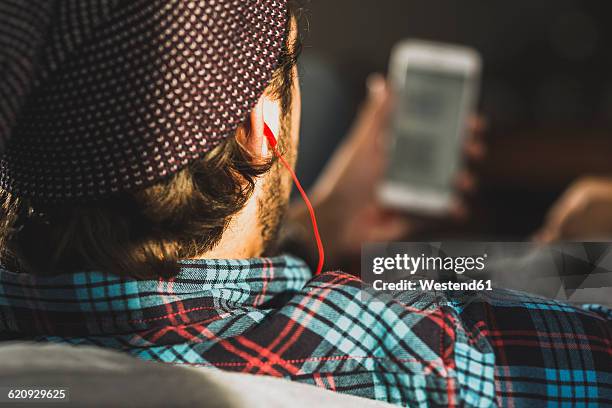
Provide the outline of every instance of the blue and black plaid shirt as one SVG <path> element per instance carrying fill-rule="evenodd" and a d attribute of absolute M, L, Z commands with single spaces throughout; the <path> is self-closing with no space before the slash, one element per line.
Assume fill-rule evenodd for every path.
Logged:
<path fill-rule="evenodd" d="M 446 293 L 406 293 L 394 297 L 382 295 L 375 299 L 363 295 L 363 284 L 353 276 L 334 271 L 314 277 L 302 261 L 289 257 L 243 261 L 187 261 L 177 277 L 168 280 L 137 281 L 99 273 L 85 273 L 43 278 L 0 270 L 0 340 L 19 339 L 94 345 L 121 350 L 142 359 L 283 377 L 340 392 L 412 407 L 431 406 L 583 407 L 612 406 L 612 311 L 601 306 L 577 308 L 555 301 L 513 291 Z"/>

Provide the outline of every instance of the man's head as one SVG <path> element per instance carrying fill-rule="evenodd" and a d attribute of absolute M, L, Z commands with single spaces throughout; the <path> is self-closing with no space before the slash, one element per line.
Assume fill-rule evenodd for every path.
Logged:
<path fill-rule="evenodd" d="M 279 143 L 279 149 L 294 165 L 298 139 L 300 108 L 300 99 L 296 65 L 299 42 L 293 10 L 290 5 L 285 34 L 271 82 L 232 136 L 220 142 L 203 156 L 176 173 L 148 187 L 116 193 L 101 199 L 58 203 L 45 202 L 4 191 L 4 214 L 0 238 L 3 264 L 12 268 L 39 274 L 66 273 L 91 269 L 141 278 L 168 276 L 177 272 L 177 260 L 204 257 L 229 258 L 258 256 L 272 249 L 290 190 L 290 179 L 271 153 L 263 133 L 264 123 L 274 130 Z"/>

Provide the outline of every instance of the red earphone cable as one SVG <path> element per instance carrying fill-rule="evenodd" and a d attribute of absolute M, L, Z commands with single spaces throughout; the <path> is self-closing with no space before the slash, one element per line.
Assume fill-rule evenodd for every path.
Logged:
<path fill-rule="evenodd" d="M 324 264 L 325 257 L 323 244 L 320 235 L 314 209 L 310 201 L 297 176 L 289 164 L 277 149 L 277 142 L 275 137 L 268 125 L 264 123 L 264 133 L 275 154 L 284 166 L 289 172 L 308 209 L 312 225 L 318 252 L 318 263 L 316 273 L 317 276 L 322 272 Z"/>

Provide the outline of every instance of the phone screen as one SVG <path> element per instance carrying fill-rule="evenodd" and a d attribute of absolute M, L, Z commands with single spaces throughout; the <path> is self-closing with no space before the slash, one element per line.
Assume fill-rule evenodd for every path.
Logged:
<path fill-rule="evenodd" d="M 460 163 L 459 138 L 463 130 L 466 84 L 467 78 L 464 74 L 430 71 L 420 68 L 407 69 L 405 86 L 397 93 L 398 105 L 393 124 L 394 137 L 387 177 L 391 182 L 434 192 L 452 194 L 452 184 Z"/>

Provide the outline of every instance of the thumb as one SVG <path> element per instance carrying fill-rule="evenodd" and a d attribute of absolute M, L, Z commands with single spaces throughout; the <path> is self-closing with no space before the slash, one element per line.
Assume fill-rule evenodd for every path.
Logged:
<path fill-rule="evenodd" d="M 368 79 L 366 84 L 367 90 L 367 97 L 360 111 L 353 129 L 352 134 L 355 139 L 371 138 L 374 136 L 378 136 L 387 124 L 387 120 L 391 109 L 391 95 L 386 79 L 380 74 L 372 74 Z"/>
<path fill-rule="evenodd" d="M 391 92 L 385 77 L 379 73 L 376 73 L 369 76 L 366 83 L 368 94 L 366 105 L 366 109 L 374 116 L 373 119 L 381 120 L 386 118 L 386 114 L 389 113 L 391 105 Z"/>

